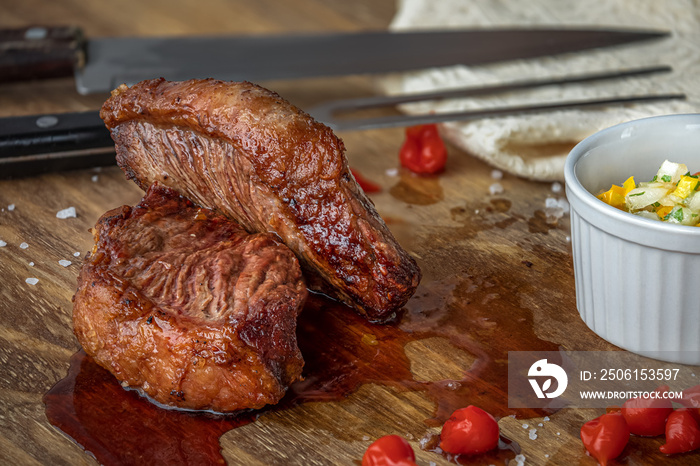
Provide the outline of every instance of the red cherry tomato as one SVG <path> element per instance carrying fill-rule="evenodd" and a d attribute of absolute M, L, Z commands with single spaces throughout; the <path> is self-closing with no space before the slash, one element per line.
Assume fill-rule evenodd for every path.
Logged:
<path fill-rule="evenodd" d="M 617 457 L 621 454 L 628 442 L 630 435 L 630 431 L 624 418 L 621 413 L 613 412 L 601 416 L 584 424 L 581 429 L 580 435 L 584 445 L 587 450 L 602 466 L 606 466 L 608 461 Z"/>
<path fill-rule="evenodd" d="M 696 422 L 700 425 L 700 384 L 690 388 L 683 391 L 683 398 L 675 400 L 680 404 L 687 408 L 691 415 L 695 418 Z"/>
<path fill-rule="evenodd" d="M 366 179 L 360 172 L 355 169 L 350 168 L 351 172 L 357 182 L 363 190 L 367 193 L 373 193 L 381 191 L 381 187 L 375 183 Z"/>
<path fill-rule="evenodd" d="M 419 140 L 424 131 L 428 130 L 429 127 L 437 129 L 436 125 L 419 125 L 407 127 L 405 130 L 406 137 L 410 139 Z"/>
<path fill-rule="evenodd" d="M 622 405 L 621 412 L 625 419 L 631 433 L 640 436 L 656 436 L 664 434 L 666 426 L 666 419 L 673 410 L 672 404 L 669 399 L 657 398 L 634 398 L 627 401 Z M 655 392 L 661 394 L 669 391 L 669 386 L 660 386 Z"/>
<path fill-rule="evenodd" d="M 418 174 L 435 174 L 444 170 L 447 159 L 447 151 L 443 141 L 440 136 L 435 124 L 412 126 L 406 129 L 406 138 L 400 150 L 399 157 L 401 165 Z"/>
<path fill-rule="evenodd" d="M 498 424 L 490 414 L 477 407 L 471 406 L 456 410 L 444 424 L 440 435 L 441 439 L 440 447 L 443 451 L 454 454 L 465 454 L 469 455 L 483 453 L 494 449 L 498 444 L 500 432 Z"/>
<path fill-rule="evenodd" d="M 660 447 L 661 452 L 668 455 L 678 453 L 683 453 L 692 451 L 700 447 L 700 429 L 697 423 L 689 411 L 684 407 L 673 412 L 668 416 L 668 420 L 665 427 L 666 443 Z"/>
<path fill-rule="evenodd" d="M 394 435 L 388 435 L 378 439 L 369 446 L 364 455 L 362 461 L 362 466 L 416 466 L 414 451 L 408 442 L 400 436 Z"/>

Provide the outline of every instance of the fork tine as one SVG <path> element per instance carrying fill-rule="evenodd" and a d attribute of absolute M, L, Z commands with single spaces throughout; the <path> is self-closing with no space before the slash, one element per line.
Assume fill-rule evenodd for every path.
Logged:
<path fill-rule="evenodd" d="M 373 118 L 338 120 L 331 118 L 323 122 L 334 130 L 363 130 L 446 122 L 451 121 L 465 121 L 498 116 L 522 114 L 567 109 L 605 106 L 666 100 L 682 100 L 687 97 L 683 94 L 663 94 L 659 95 L 646 95 L 563 102 L 547 104 L 505 107 L 499 107 L 487 109 L 445 113 L 438 113 L 415 115 L 401 115 Z"/>
<path fill-rule="evenodd" d="M 334 115 L 338 113 L 371 108 L 386 107 L 406 103 L 430 100 L 440 100 L 449 98 L 470 97 L 482 96 L 554 85 L 562 85 L 633 77 L 673 71 L 670 66 L 656 66 L 587 74 L 557 78 L 537 79 L 517 81 L 509 83 L 485 86 L 442 90 L 429 92 L 387 96 L 378 96 L 330 101 L 309 109 L 308 113 L 323 122 L 331 123 L 335 121 Z"/>

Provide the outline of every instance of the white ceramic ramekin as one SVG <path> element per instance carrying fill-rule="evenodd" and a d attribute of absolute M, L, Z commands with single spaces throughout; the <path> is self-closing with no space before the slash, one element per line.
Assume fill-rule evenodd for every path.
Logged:
<path fill-rule="evenodd" d="M 695 365 L 700 364 L 700 227 L 674 225 L 642 218 L 616 209 L 597 199 L 595 195 L 610 188 L 612 184 L 620 185 L 632 174 L 637 182 L 651 180 L 664 160 L 686 164 L 691 172 L 700 171 L 700 114 L 653 117 L 629 122 L 600 131 L 581 142 L 570 152 L 565 165 L 566 194 L 571 206 L 571 238 L 573 250 L 577 307 L 584 322 L 597 334 L 606 340 L 626 350 L 661 360 Z"/>

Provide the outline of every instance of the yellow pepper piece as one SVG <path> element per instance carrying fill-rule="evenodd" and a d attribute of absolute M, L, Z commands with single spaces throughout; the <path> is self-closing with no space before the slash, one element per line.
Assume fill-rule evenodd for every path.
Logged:
<path fill-rule="evenodd" d="M 662 206 L 658 208 L 657 208 L 656 212 L 658 216 L 662 219 L 667 215 L 673 210 L 673 206 Z"/>
<path fill-rule="evenodd" d="M 597 198 L 612 206 L 625 211 L 625 206 L 626 203 L 625 198 L 628 193 L 636 187 L 633 175 L 623 183 L 623 186 L 612 185 L 609 190 L 598 195 Z"/>
<path fill-rule="evenodd" d="M 631 176 L 623 183 L 624 193 L 625 196 L 632 190 L 636 188 L 636 184 L 633 176 Z"/>
<path fill-rule="evenodd" d="M 626 188 L 615 185 L 611 185 L 613 186 L 607 191 L 598 195 L 599 199 L 614 207 L 624 210 L 625 204 Z"/>
<path fill-rule="evenodd" d="M 700 179 L 684 175 L 681 178 L 672 194 L 682 199 L 687 198 L 696 188 Z"/>

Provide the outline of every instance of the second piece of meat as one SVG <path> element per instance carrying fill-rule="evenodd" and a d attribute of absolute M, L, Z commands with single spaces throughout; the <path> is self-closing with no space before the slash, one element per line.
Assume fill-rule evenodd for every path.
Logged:
<path fill-rule="evenodd" d="M 298 261 L 291 251 L 270 234 L 248 234 L 238 224 L 208 209 L 200 208 L 171 190 L 153 185 L 138 206 L 117 208 L 103 215 L 93 231 L 97 244 L 82 266 L 74 301 L 74 331 L 85 351 L 124 384 L 140 389 L 160 403 L 190 409 L 206 409 L 225 412 L 265 406 L 279 402 L 291 383 L 301 378 L 303 360 L 296 341 L 296 322 L 307 294 Z"/>
<path fill-rule="evenodd" d="M 420 270 L 410 255 L 400 246 L 350 173 L 342 142 L 331 130 L 269 90 L 250 83 L 230 83 L 210 79 L 173 82 L 159 79 L 144 81 L 130 88 L 124 85 L 114 91 L 100 112 L 116 143 L 117 161 L 128 176 L 145 190 L 153 181 L 171 187 L 201 205 L 215 209 L 235 219 L 250 232 L 275 232 L 299 257 L 311 288 L 341 299 L 375 321 L 386 320 L 409 299 L 420 281 Z"/>

